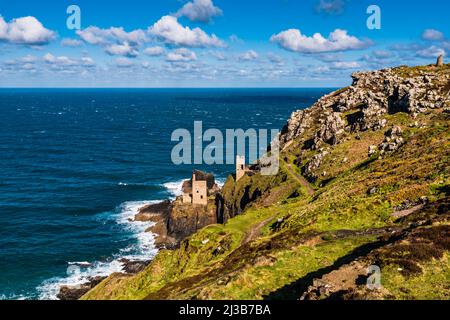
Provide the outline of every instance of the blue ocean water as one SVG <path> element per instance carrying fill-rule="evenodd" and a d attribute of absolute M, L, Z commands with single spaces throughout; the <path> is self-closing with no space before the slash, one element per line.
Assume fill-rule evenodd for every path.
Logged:
<path fill-rule="evenodd" d="M 173 197 L 178 191 L 181 180 L 189 177 L 193 168 L 187 165 L 175 166 L 171 161 L 171 150 L 176 143 L 170 140 L 172 131 L 178 128 L 193 129 L 193 122 L 202 120 L 204 129 L 251 128 L 280 129 L 294 110 L 308 106 L 332 89 L 0 89 L 0 299 L 54 299 L 60 285 L 82 283 L 88 276 L 105 275 L 121 269 L 120 258 L 147 259 L 155 254 L 152 235 L 144 232 L 148 225 L 129 222 L 139 207 L 150 202 Z M 195 167 L 214 173 L 222 182 L 234 168 L 229 166 L 203 166 Z"/>

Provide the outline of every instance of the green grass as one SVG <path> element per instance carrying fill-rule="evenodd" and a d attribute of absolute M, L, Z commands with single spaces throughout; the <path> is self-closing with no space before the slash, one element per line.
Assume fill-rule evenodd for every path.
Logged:
<path fill-rule="evenodd" d="M 232 177 L 227 180 L 223 190 L 227 203 L 235 209 L 239 209 L 243 198 L 261 193 L 260 197 L 246 206 L 243 214 L 234 217 L 230 216 L 226 224 L 205 227 L 181 243 L 180 248 L 173 251 L 162 250 L 144 271 L 134 276 L 112 276 L 85 295 L 84 299 L 142 299 L 151 294 L 164 298 L 239 299 L 259 299 L 278 291 L 283 298 L 283 288 L 293 282 L 301 280 L 309 274 L 333 265 L 357 247 L 376 240 L 372 237 L 361 237 L 333 240 L 331 232 L 341 230 L 358 230 L 397 225 L 391 216 L 395 207 L 405 200 L 414 201 L 426 195 L 432 202 L 448 196 L 450 152 L 449 116 L 433 111 L 414 120 L 404 113 L 384 116 L 388 123 L 385 130 L 358 132 L 358 140 L 356 134 L 348 133 L 342 142 L 335 146 L 325 146 L 329 151 L 317 172 L 319 177 L 315 184 L 316 190 L 311 197 L 292 175 L 282 160 L 279 175 L 268 177 L 256 175 L 250 177 L 246 176 L 236 183 Z M 449 256 L 448 251 L 442 260 L 424 261 L 421 265 L 423 273 L 405 278 L 395 265 L 385 265 L 382 270 L 382 284 L 395 299 L 449 299 Z M 377 145 L 384 140 L 384 132 L 394 125 L 401 125 L 406 144 L 393 154 L 369 159 L 367 153 L 369 145 Z M 310 128 L 280 155 L 298 175 L 302 168 L 292 164 L 300 158 L 303 167 L 318 151 L 300 149 L 317 128 Z M 405 77 L 430 71 L 432 67 L 399 68 L 394 71 Z M 302 238 L 307 234 L 315 234 L 321 232 L 327 233 L 319 244 L 303 245 Z M 242 242 L 257 225 L 271 218 L 250 243 Z M 416 120 L 424 127 L 409 126 Z M 439 71 L 450 72 L 450 64 Z M 328 173 L 324 176 L 320 175 L 324 171 Z M 291 197 L 296 191 L 298 196 Z M 434 213 L 429 218 L 437 217 Z M 375 192 L 367 192 L 374 188 Z"/>
<path fill-rule="evenodd" d="M 132 300 L 145 298 L 148 294 L 157 290 L 168 283 L 199 274 L 207 268 L 225 259 L 227 255 L 238 247 L 249 229 L 254 225 L 276 214 L 277 210 L 274 208 L 260 209 L 250 209 L 245 215 L 241 215 L 229 220 L 225 225 L 212 225 L 204 228 L 181 243 L 181 248 L 175 251 L 162 250 L 147 269 L 135 276 L 123 278 L 116 282 L 113 275 L 110 282 L 111 286 L 108 286 L 108 282 L 103 282 L 82 298 L 87 299 L 99 299 L 99 298 Z M 222 249 L 217 253 L 218 246 Z"/>
<path fill-rule="evenodd" d="M 388 290 L 391 295 L 400 300 L 412 299 L 429 300 L 450 300 L 450 256 L 447 251 L 442 260 L 434 260 L 423 263 L 421 265 L 423 273 L 417 276 L 404 277 L 400 272 L 397 265 L 392 265 L 382 268 L 382 284 L 384 288 Z"/>
<path fill-rule="evenodd" d="M 240 299 L 245 300 L 262 299 L 266 296 L 304 277 L 309 273 L 319 269 L 331 266 L 341 257 L 346 255 L 356 248 L 362 245 L 373 241 L 373 238 L 355 238 L 343 240 L 335 241 L 330 241 L 314 246 L 299 246 L 271 254 L 271 259 L 262 260 L 261 265 L 250 265 L 240 272 L 225 285 L 213 285 L 202 291 L 201 298 L 214 299 Z M 271 297 L 274 299 L 292 299 L 292 296 L 283 296 L 283 292 L 281 291 Z"/>

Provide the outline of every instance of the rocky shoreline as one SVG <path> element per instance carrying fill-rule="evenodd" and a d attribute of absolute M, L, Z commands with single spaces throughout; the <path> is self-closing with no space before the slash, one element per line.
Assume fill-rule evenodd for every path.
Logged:
<path fill-rule="evenodd" d="M 213 224 L 218 222 L 217 216 L 216 197 L 216 193 L 209 198 L 207 206 L 183 204 L 180 196 L 174 200 L 165 200 L 139 208 L 138 212 L 134 217 L 129 219 L 130 223 L 137 222 L 151 222 L 154 224 L 144 231 L 154 234 L 155 238 L 155 248 L 160 249 L 173 250 L 177 248 L 182 240 L 207 225 Z M 67 285 L 61 286 L 57 298 L 61 300 L 77 300 L 94 287 L 107 278 L 106 276 L 90 277 L 86 283 L 71 286 Z M 122 264 L 122 273 L 129 275 L 135 274 L 143 270 L 152 260 L 130 260 L 125 258 L 120 260 Z M 219 187 L 215 192 L 220 192 Z"/>
<path fill-rule="evenodd" d="M 155 223 L 145 231 L 147 232 L 152 232 L 155 236 L 155 246 L 159 249 L 170 249 L 176 246 L 177 240 L 173 236 L 169 235 L 168 229 L 169 219 L 171 213 L 173 208 L 173 201 L 170 200 L 166 200 L 155 204 L 151 204 L 143 207 L 139 209 L 138 213 L 134 216 L 134 221 L 147 222 L 151 222 Z"/>
<path fill-rule="evenodd" d="M 172 201 L 166 200 L 161 202 L 144 206 L 140 208 L 138 212 L 130 222 L 151 222 L 155 223 L 144 232 L 152 232 L 155 236 L 155 246 L 159 249 L 172 249 L 176 247 L 177 241 L 176 239 L 168 235 L 168 230 L 167 226 L 169 216 L 173 206 Z M 61 286 L 57 298 L 60 300 L 77 300 L 94 287 L 108 277 L 105 276 L 89 277 L 87 282 L 76 285 L 67 285 Z M 131 260 L 124 258 L 119 260 L 122 265 L 122 272 L 129 275 L 136 274 L 144 269 L 152 260 Z"/>
<path fill-rule="evenodd" d="M 238 180 L 230 176 L 216 196 L 216 216 L 204 207 L 201 216 L 193 205 L 182 204 L 184 197 L 168 203 L 172 207 L 168 214 L 158 213 L 154 205 L 142 208 L 136 218 L 154 222 L 153 231 L 159 233 L 158 240 L 163 246 L 167 237 L 173 237 L 176 242 L 215 219 L 222 225 L 239 214 L 246 214 L 226 225 L 201 230 L 192 238 L 184 240 L 177 250 L 163 254 L 138 276 L 113 275 L 84 295 L 82 299 L 145 299 L 149 300 L 190 299 L 200 300 L 248 298 L 257 299 L 417 299 L 447 298 L 444 278 L 448 272 L 448 227 L 447 223 L 448 201 L 448 111 L 450 107 L 450 66 L 419 66 L 394 68 L 353 74 L 353 84 L 321 98 L 312 107 L 294 112 L 280 135 L 282 169 L 277 176 L 247 175 Z M 376 295 L 364 291 L 369 275 L 368 266 L 377 266 L 383 273 L 385 291 L 376 291 Z M 438 278 L 423 282 L 423 276 L 439 274 Z"/>

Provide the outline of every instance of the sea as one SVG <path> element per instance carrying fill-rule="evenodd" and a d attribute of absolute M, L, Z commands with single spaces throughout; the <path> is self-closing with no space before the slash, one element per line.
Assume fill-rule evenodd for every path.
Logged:
<path fill-rule="evenodd" d="M 178 142 L 170 140 L 174 130 L 183 128 L 193 133 L 194 121 L 203 121 L 203 131 L 213 127 L 223 132 L 227 129 L 281 129 L 293 111 L 308 107 L 323 95 L 334 90 L 329 88 L 299 89 L 52 89 L 4 89 L 0 93 L 0 299 L 55 299 L 61 285 L 76 285 L 86 282 L 89 277 L 105 276 L 122 270 L 121 259 L 150 260 L 157 252 L 154 243 L 154 235 L 145 231 L 151 223 L 131 221 L 142 206 L 180 195 L 182 181 L 189 178 L 194 168 L 214 173 L 218 182 L 222 184 L 235 168 L 231 165 L 175 165 L 171 157 L 172 149 Z"/>

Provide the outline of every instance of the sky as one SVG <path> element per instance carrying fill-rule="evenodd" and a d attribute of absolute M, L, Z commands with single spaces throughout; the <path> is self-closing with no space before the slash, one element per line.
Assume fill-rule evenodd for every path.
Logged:
<path fill-rule="evenodd" d="M 400 65 L 420 65 L 434 63 L 438 55 L 450 53 L 450 0 L 413 1 L 399 0 L 148 0 L 107 1 L 103 0 L 39 0 L 0 1 L 0 87 L 170 87 L 339 87 L 350 84 L 353 71 L 371 70 Z M 74 4 L 77 10 L 70 10 Z"/>

